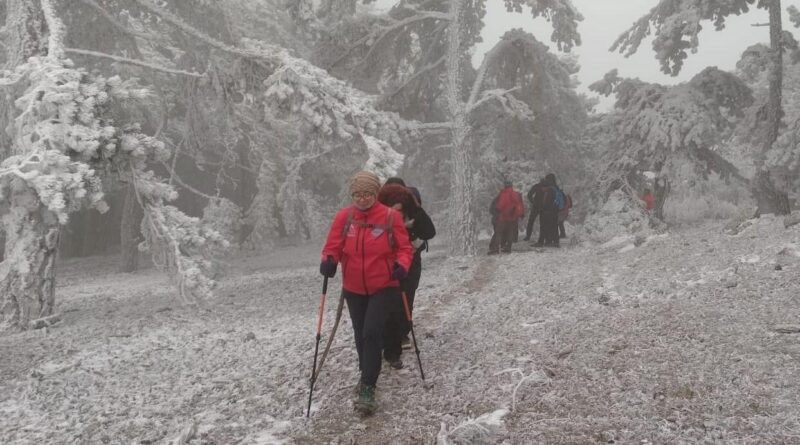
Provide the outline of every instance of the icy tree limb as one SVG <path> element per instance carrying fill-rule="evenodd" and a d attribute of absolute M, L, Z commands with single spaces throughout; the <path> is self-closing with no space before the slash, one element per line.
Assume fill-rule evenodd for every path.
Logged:
<path fill-rule="evenodd" d="M 402 29 L 411 24 L 416 22 L 430 19 L 445 20 L 450 20 L 450 16 L 448 14 L 437 12 L 427 12 L 427 13 L 411 16 L 395 22 L 391 25 L 384 28 L 378 37 L 371 43 L 371 47 L 370 49 L 364 58 L 365 61 L 369 60 L 374 51 L 380 46 L 381 41 L 394 31 Z"/>
<path fill-rule="evenodd" d="M 61 314 L 54 314 L 52 315 L 32 320 L 29 321 L 29 328 L 33 330 L 51 326 L 61 321 Z"/>
<path fill-rule="evenodd" d="M 46 21 L 49 33 L 48 42 L 48 57 L 54 61 L 59 61 L 64 58 L 64 48 L 63 41 L 65 33 L 64 27 L 62 21 L 58 18 L 51 2 L 51 0 L 42 0 L 41 3 L 42 10 Z"/>
<path fill-rule="evenodd" d="M 138 66 L 165 73 L 200 78 L 205 77 L 205 74 L 174 69 L 172 69 L 142 61 L 99 52 L 72 48 L 66 48 L 64 52 L 68 53 L 77 54 L 113 60 L 117 62 Z"/>
<path fill-rule="evenodd" d="M 501 40 L 485 55 L 472 86 L 470 95 L 466 106 L 471 109 L 475 108 L 475 104 L 483 84 L 488 67 L 493 61 L 497 54 L 504 48 L 510 44 L 510 42 L 506 40 Z"/>
<path fill-rule="evenodd" d="M 518 86 L 513 88 L 505 90 L 495 90 L 487 91 L 481 99 L 474 102 L 470 102 L 473 104 L 468 108 L 468 113 L 473 111 L 483 104 L 493 99 L 499 99 L 507 95 L 512 92 L 520 89 L 520 87 Z"/>
<path fill-rule="evenodd" d="M 143 33 L 130 28 L 121 23 L 107 11 L 93 0 L 78 0 L 86 5 L 94 9 L 110 23 L 122 31 L 134 37 L 140 38 L 144 40 L 153 41 L 155 40 L 154 36 L 149 34 Z"/>
<path fill-rule="evenodd" d="M 446 61 L 446 56 L 443 56 L 434 62 L 424 66 L 418 70 L 398 87 L 388 96 L 394 96 L 400 93 L 404 89 L 412 82 L 423 75 L 430 71 L 435 69 L 441 65 Z"/>
<path fill-rule="evenodd" d="M 353 50 L 371 41 L 371 47 L 368 53 L 362 60 L 368 60 L 373 51 L 379 46 L 380 42 L 392 32 L 419 21 L 430 19 L 449 21 L 453 19 L 450 14 L 432 11 L 428 11 L 399 20 L 390 19 L 389 25 L 377 29 L 369 33 L 354 43 L 346 50 L 344 54 L 329 64 L 327 68 L 328 72 L 332 69 L 348 56 Z"/>
<path fill-rule="evenodd" d="M 193 420 L 190 425 L 186 426 L 176 438 L 169 441 L 169 445 L 185 445 L 189 443 L 193 439 L 197 432 L 197 423 Z"/>
<path fill-rule="evenodd" d="M 251 59 L 263 60 L 276 65 L 282 64 L 281 50 L 275 47 L 272 47 L 273 54 L 260 53 L 244 50 L 224 43 L 194 28 L 172 13 L 161 8 L 157 7 L 147 0 L 133 0 L 138 4 L 180 29 L 184 33 L 199 40 L 216 49 L 238 56 Z"/>

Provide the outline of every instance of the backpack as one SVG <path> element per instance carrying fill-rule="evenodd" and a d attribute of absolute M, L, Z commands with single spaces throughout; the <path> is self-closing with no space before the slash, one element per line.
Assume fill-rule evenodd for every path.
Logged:
<path fill-rule="evenodd" d="M 355 210 L 351 207 L 345 225 L 342 232 L 342 237 L 346 238 L 350 228 L 354 223 L 360 227 L 368 229 L 381 229 L 386 233 L 390 248 L 394 250 L 397 244 L 393 232 L 393 221 L 394 213 L 393 209 L 387 207 L 387 211 L 386 224 L 378 224 L 366 223 L 354 219 Z"/>
<path fill-rule="evenodd" d="M 567 206 L 566 198 L 563 192 L 557 187 L 553 187 L 554 193 L 553 204 L 557 210 L 563 210 Z"/>

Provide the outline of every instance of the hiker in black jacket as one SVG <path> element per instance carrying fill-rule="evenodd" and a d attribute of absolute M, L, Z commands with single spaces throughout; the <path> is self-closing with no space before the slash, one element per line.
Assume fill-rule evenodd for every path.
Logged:
<path fill-rule="evenodd" d="M 527 198 L 530 204 L 530 209 L 531 207 L 526 229 L 526 234 L 523 241 L 529 241 L 531 237 L 534 223 L 541 211 L 542 199 L 542 194 L 544 191 L 544 179 L 542 178 L 539 182 L 531 187 L 527 194 Z"/>
<path fill-rule="evenodd" d="M 411 243 L 414 248 L 413 259 L 406 278 L 400 281 L 401 290 L 406 294 L 410 312 L 413 308 L 416 291 L 419 285 L 422 267 L 421 252 L 427 249 L 427 241 L 433 238 L 436 233 L 434 224 L 429 216 L 422 207 L 416 189 L 409 187 L 405 187 L 401 178 L 389 178 L 378 194 L 378 201 L 385 205 L 393 207 L 402 212 Z M 401 369 L 404 365 L 400 359 L 402 351 L 402 344 L 406 339 L 411 329 L 401 302 L 390 315 L 387 322 L 384 346 L 384 357 L 394 369 Z"/>

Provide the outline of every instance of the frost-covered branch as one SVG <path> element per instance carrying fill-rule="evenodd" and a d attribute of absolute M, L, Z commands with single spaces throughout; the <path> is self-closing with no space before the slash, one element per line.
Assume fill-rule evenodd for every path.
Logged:
<path fill-rule="evenodd" d="M 436 445 L 452 445 L 464 443 L 476 443 L 484 444 L 495 443 L 504 435 L 504 423 L 503 418 L 510 412 L 504 408 L 482 415 L 474 419 L 468 419 L 448 431 L 446 425 L 442 423 L 436 438 Z"/>
<path fill-rule="evenodd" d="M 204 74 L 193 72 L 168 68 L 142 61 L 123 57 L 110 54 L 87 50 L 72 48 L 66 48 L 64 52 L 75 54 L 108 59 L 118 62 L 138 66 L 165 73 L 200 78 L 205 76 Z"/>
<path fill-rule="evenodd" d="M 699 35 L 702 28 L 701 21 L 712 21 L 717 30 L 723 29 L 728 16 L 746 13 L 755 0 L 699 0 L 691 2 L 680 0 L 661 0 L 648 13 L 639 19 L 627 30 L 618 37 L 609 50 L 618 51 L 627 57 L 635 53 L 644 39 L 653 33 L 655 37 L 652 46 L 660 63 L 662 72 L 675 76 L 679 74 L 687 55 L 687 49 L 696 54 L 699 43 Z M 756 7 L 765 8 L 768 2 L 759 0 Z"/>
<path fill-rule="evenodd" d="M 497 99 L 500 100 L 507 96 L 511 96 L 509 94 L 520 89 L 520 87 L 516 87 L 508 89 L 495 89 L 484 92 L 484 93 L 480 99 L 471 103 L 470 107 L 466 110 L 469 113 L 479 108 L 483 104 L 493 99 Z"/>
<path fill-rule="evenodd" d="M 436 61 L 424 66 L 419 69 L 411 76 L 407 79 L 391 93 L 390 92 L 389 96 L 394 96 L 398 94 L 403 90 L 410 84 L 415 80 L 419 78 L 442 65 L 446 60 L 446 56 L 442 56 Z"/>
<path fill-rule="evenodd" d="M 508 40 L 503 39 L 495 45 L 490 51 L 486 53 L 477 72 L 475 81 L 473 83 L 467 105 L 469 109 L 477 108 L 478 104 L 476 102 L 484 81 L 488 67 L 493 63 L 496 56 L 500 52 L 506 47 L 511 44 Z"/>
<path fill-rule="evenodd" d="M 48 43 L 48 57 L 54 60 L 58 60 L 64 57 L 64 46 L 63 41 L 65 34 L 63 22 L 57 18 L 55 10 L 50 0 L 41 0 L 41 6 L 49 32 Z"/>
<path fill-rule="evenodd" d="M 256 52 L 246 50 L 228 45 L 196 29 L 172 13 L 156 6 L 148 0 L 133 0 L 138 4 L 170 23 L 186 34 L 199 40 L 216 49 L 241 57 L 266 61 L 273 64 L 280 64 L 281 60 L 281 54 L 285 51 L 277 47 L 266 44 L 261 45 L 264 51 Z"/>
<path fill-rule="evenodd" d="M 93 0 L 78 0 L 86 5 L 96 10 L 100 15 L 117 28 L 129 35 L 145 40 L 151 41 L 155 39 L 153 35 L 147 34 L 128 27 L 121 23 L 107 11 Z"/>
<path fill-rule="evenodd" d="M 382 18 L 388 22 L 388 24 L 373 30 L 355 42 L 347 48 L 343 54 L 328 65 L 327 69 L 331 70 L 342 61 L 347 58 L 352 51 L 366 44 L 371 48 L 363 59 L 368 60 L 374 51 L 379 47 L 381 42 L 394 31 L 402 30 L 409 25 L 420 21 L 432 19 L 446 21 L 450 21 L 452 18 L 450 14 L 433 11 L 426 11 L 398 20 L 386 16 Z"/>

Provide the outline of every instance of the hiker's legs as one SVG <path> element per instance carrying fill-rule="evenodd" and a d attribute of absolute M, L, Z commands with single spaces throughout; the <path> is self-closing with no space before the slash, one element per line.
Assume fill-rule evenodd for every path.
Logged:
<path fill-rule="evenodd" d="M 500 240 L 500 236 L 498 233 L 501 223 L 497 221 L 493 221 L 493 234 L 489 246 L 489 253 L 497 253 L 499 250 Z"/>
<path fill-rule="evenodd" d="M 356 347 L 359 363 L 359 369 L 363 370 L 364 357 L 363 356 L 363 331 L 369 297 L 359 295 L 343 290 L 342 293 L 346 301 L 353 328 Z"/>
<path fill-rule="evenodd" d="M 566 233 L 565 231 L 564 220 L 560 221 L 558 225 L 559 231 L 559 237 L 562 238 L 566 238 Z"/>
<path fill-rule="evenodd" d="M 538 238 L 537 245 L 543 245 L 546 241 L 546 237 L 548 228 L 547 223 L 547 216 L 546 218 L 547 211 L 542 210 L 538 215 L 539 219 L 539 234 Z"/>
<path fill-rule="evenodd" d="M 383 357 L 390 362 L 396 360 L 400 357 L 402 350 L 401 340 L 403 332 L 407 323 L 401 299 L 397 299 L 389 305 L 387 320 L 383 334 Z"/>
<path fill-rule="evenodd" d="M 544 240 L 545 244 L 557 245 L 559 243 L 558 234 L 558 229 L 557 212 L 554 210 L 544 212 L 542 216 L 546 221 L 545 228 L 546 232 L 545 233 Z"/>
<path fill-rule="evenodd" d="M 399 288 L 386 288 L 365 299 L 368 300 L 365 314 L 362 332 L 361 374 L 361 381 L 366 385 L 375 385 L 381 370 L 381 354 L 383 347 L 383 340 L 384 330 L 391 306 L 396 303 L 399 298 Z"/>
<path fill-rule="evenodd" d="M 500 247 L 501 251 L 506 252 L 510 252 L 514 236 L 514 232 L 517 226 L 514 221 L 505 221 L 500 223 L 499 222 L 500 238 Z"/>
<path fill-rule="evenodd" d="M 531 235 L 532 235 L 534 223 L 537 217 L 538 213 L 539 212 L 532 208 L 530 212 L 529 217 L 527 223 L 526 231 L 526 235 L 524 239 L 526 241 L 530 240 Z"/>

